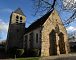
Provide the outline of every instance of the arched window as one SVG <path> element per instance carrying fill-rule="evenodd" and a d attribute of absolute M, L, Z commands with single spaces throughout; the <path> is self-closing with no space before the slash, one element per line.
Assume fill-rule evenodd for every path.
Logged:
<path fill-rule="evenodd" d="M 22 17 L 20 17 L 20 22 L 22 22 Z"/>
<path fill-rule="evenodd" d="M 36 33 L 36 43 L 38 43 L 38 33 Z"/>
<path fill-rule="evenodd" d="M 19 16 L 17 14 L 16 19 L 19 19 Z"/>
<path fill-rule="evenodd" d="M 16 19 L 16 23 L 18 23 L 19 17 L 17 14 Z"/>
<path fill-rule="evenodd" d="M 22 20 L 22 17 L 20 17 L 20 20 Z"/>

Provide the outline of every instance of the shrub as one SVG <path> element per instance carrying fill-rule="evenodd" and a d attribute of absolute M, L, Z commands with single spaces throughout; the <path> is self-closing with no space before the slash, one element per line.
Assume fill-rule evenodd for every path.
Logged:
<path fill-rule="evenodd" d="M 38 49 L 33 49 L 34 56 L 39 56 L 40 54 L 40 50 Z"/>
<path fill-rule="evenodd" d="M 16 54 L 16 50 L 17 50 L 14 46 L 13 48 L 9 48 L 7 51 L 8 57 L 14 58 Z"/>
<path fill-rule="evenodd" d="M 24 49 L 17 49 L 16 53 L 17 57 L 20 56 L 22 56 L 24 52 Z"/>

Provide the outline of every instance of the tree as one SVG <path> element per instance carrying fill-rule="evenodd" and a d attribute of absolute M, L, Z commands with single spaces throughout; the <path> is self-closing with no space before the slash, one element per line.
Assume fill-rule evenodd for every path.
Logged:
<path fill-rule="evenodd" d="M 76 31 L 75 31 L 68 33 L 69 40 L 75 41 L 76 39 Z"/>
<path fill-rule="evenodd" d="M 52 9 L 54 9 L 57 4 L 58 6 L 57 1 L 61 1 L 62 7 L 61 5 L 62 9 L 63 10 L 67 10 L 67 12 L 72 11 L 73 11 L 72 15 L 65 21 L 63 22 L 65 26 L 66 25 L 67 26 L 68 25 L 72 22 L 76 21 L 76 1 L 74 0 L 32 0 L 34 1 L 35 9 L 35 16 L 37 13 L 41 13 L 39 14 L 43 13 L 42 14 L 47 12 L 51 10 Z"/>

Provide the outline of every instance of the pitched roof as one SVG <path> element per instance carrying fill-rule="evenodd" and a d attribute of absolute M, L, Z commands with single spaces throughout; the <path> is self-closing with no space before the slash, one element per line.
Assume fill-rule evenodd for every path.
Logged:
<path fill-rule="evenodd" d="M 20 8 L 17 9 L 13 12 L 24 16 L 26 16 L 24 14 Z"/>
<path fill-rule="evenodd" d="M 52 13 L 53 9 L 51 11 L 45 14 L 45 15 L 38 19 L 29 26 L 25 31 L 25 33 L 27 33 L 43 25 L 46 20 L 47 20 L 51 13 Z"/>

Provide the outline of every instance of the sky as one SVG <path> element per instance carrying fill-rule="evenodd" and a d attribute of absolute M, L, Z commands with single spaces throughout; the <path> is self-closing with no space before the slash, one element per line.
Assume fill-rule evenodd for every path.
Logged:
<path fill-rule="evenodd" d="M 7 36 L 8 28 L 10 17 L 11 12 L 17 9 L 17 8 L 21 8 L 24 13 L 26 16 L 26 27 L 27 27 L 33 22 L 41 16 L 35 16 L 33 15 L 34 11 L 33 6 L 34 8 L 32 0 L 0 0 L 0 41 L 5 40 L 6 40 Z M 60 5 L 57 5 L 56 8 L 62 20 L 67 20 L 69 17 L 70 16 L 72 15 L 72 12 L 62 11 L 64 10 L 60 11 L 59 8 L 60 10 Z M 67 28 L 68 31 L 72 31 L 70 30 L 75 31 L 76 29 L 76 24 L 74 23 L 70 23 L 72 24 L 68 27 Z M 59 1 L 56 3 L 60 4 L 60 1 Z"/>

